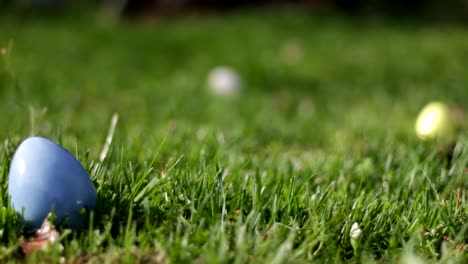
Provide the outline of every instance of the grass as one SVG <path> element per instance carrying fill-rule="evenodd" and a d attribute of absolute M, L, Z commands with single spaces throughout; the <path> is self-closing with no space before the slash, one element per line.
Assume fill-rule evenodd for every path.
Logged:
<path fill-rule="evenodd" d="M 164 18 L 152 23 L 121 22 L 113 23 L 94 15 L 51 19 L 6 15 L 0 18 L 0 40 L 3 51 L 0 74 L 0 178 L 0 262 L 110 262 L 287 263 L 317 262 L 414 263 L 419 259 L 425 262 L 464 263 L 468 260 L 468 218 L 467 193 L 468 135 L 466 129 L 458 132 L 451 162 L 447 158 L 446 145 L 435 142 L 420 142 L 413 133 L 414 120 L 421 107 L 429 101 L 441 100 L 466 109 L 468 100 L 468 31 L 460 26 L 454 26 L 312 16 L 300 10 L 267 9 L 237 12 L 221 16 L 214 15 Z M 9 207 L 7 189 L 9 163 L 18 144 L 29 135 L 41 135 L 60 143 L 74 154 L 89 172 L 98 193 L 97 207 L 87 227 L 81 230 L 60 229 L 60 242 L 47 251 L 25 256 L 19 250 L 23 224 Z M 245 88 L 239 96 L 226 98 L 212 95 L 205 83 L 207 72 L 216 65 L 232 65 L 244 79 Z M 101 163 L 99 159 L 113 113 L 120 117 L 107 158 Z M 355 221 L 362 228 L 362 235 L 354 249 L 351 244 L 350 229 Z M 295 59 L 286 50 L 288 45 L 299 51 L 301 59 Z"/>

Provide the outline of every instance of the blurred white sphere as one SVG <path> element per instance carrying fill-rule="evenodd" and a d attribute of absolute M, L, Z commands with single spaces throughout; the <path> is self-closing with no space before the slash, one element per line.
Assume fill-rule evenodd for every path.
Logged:
<path fill-rule="evenodd" d="M 239 93 L 242 85 L 241 80 L 239 76 L 235 70 L 229 67 L 223 66 L 219 66 L 211 70 L 208 76 L 208 84 L 210 88 L 215 94 L 224 95 L 233 95 Z"/>

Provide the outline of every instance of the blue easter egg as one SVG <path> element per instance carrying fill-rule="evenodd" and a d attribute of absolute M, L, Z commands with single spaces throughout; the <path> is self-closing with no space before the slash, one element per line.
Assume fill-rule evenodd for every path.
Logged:
<path fill-rule="evenodd" d="M 26 228 L 34 230 L 39 228 L 52 210 L 56 217 L 56 224 L 64 224 L 72 228 L 78 228 L 86 221 L 87 217 L 86 211 L 94 209 L 96 201 L 96 191 L 88 174 L 79 161 L 69 152 L 57 144 L 47 139 L 39 137 L 32 137 L 23 141 L 15 152 L 9 171 L 8 191 L 13 209 L 22 216 L 26 224 Z"/>

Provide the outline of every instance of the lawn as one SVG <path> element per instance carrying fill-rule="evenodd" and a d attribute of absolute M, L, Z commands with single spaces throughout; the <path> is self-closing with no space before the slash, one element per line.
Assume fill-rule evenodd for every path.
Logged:
<path fill-rule="evenodd" d="M 468 111 L 468 29 L 464 26 L 368 18 L 346 18 L 338 16 L 314 16 L 297 9 L 239 10 L 225 15 L 189 16 L 161 18 L 156 21 L 113 21 L 88 13 L 73 17 L 24 17 L 8 14 L 0 17 L 0 46 L 2 50 L 0 65 L 0 262 L 65 262 L 247 263 L 359 262 L 398 263 L 467 263 L 468 257 L 468 129 L 460 129 L 450 148 L 446 142 L 420 141 L 412 130 L 418 111 L 429 101 L 443 101 Z M 24 256 L 19 247 L 22 240 L 22 223 L 9 206 L 7 189 L 8 169 L 16 147 L 31 134 L 47 137 L 61 144 L 77 157 L 90 174 L 98 195 L 97 207 L 88 225 L 80 230 L 59 229 L 61 241 L 47 250 Z M 243 78 L 243 91 L 237 96 L 216 96 L 207 88 L 206 75 L 216 65 L 231 65 Z M 108 154 L 102 162 L 98 159 L 115 112 L 119 117 Z M 357 223 L 363 232 L 352 247 L 350 233 L 352 223 Z"/>

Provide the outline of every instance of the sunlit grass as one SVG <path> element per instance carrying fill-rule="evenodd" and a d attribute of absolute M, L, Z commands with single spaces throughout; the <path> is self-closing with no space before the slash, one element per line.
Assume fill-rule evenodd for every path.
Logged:
<path fill-rule="evenodd" d="M 403 259 L 421 258 L 425 261 L 463 263 L 467 261 L 468 222 L 467 195 L 468 133 L 461 129 L 453 147 L 418 140 L 413 131 L 417 111 L 429 101 L 441 100 L 466 109 L 468 98 L 468 33 L 465 29 L 434 25 L 425 26 L 314 17 L 297 10 L 266 10 L 216 16 L 163 19 L 153 23 L 126 22 L 111 24 L 93 17 L 79 20 L 1 18 L 0 47 L 8 51 L 1 55 L 0 82 L 0 176 L 1 180 L 0 221 L 0 261 L 56 262 L 62 259 L 72 262 L 236 262 L 288 263 L 293 262 L 397 262 Z M 74 231 L 60 229 L 60 243 L 45 251 L 24 257 L 19 250 L 22 224 L 9 207 L 6 190 L 9 164 L 20 141 L 32 134 L 47 137 L 62 144 L 79 159 L 90 174 L 98 193 L 97 207 L 87 228 Z M 206 86 L 206 74 L 217 65 L 230 65 L 243 77 L 244 91 L 237 97 L 215 97 Z M 99 159 L 113 113 L 120 115 L 106 159 Z M 355 222 L 363 231 L 352 247 L 350 232 Z M 293 55 L 283 50 L 292 43 L 294 47 Z"/>

